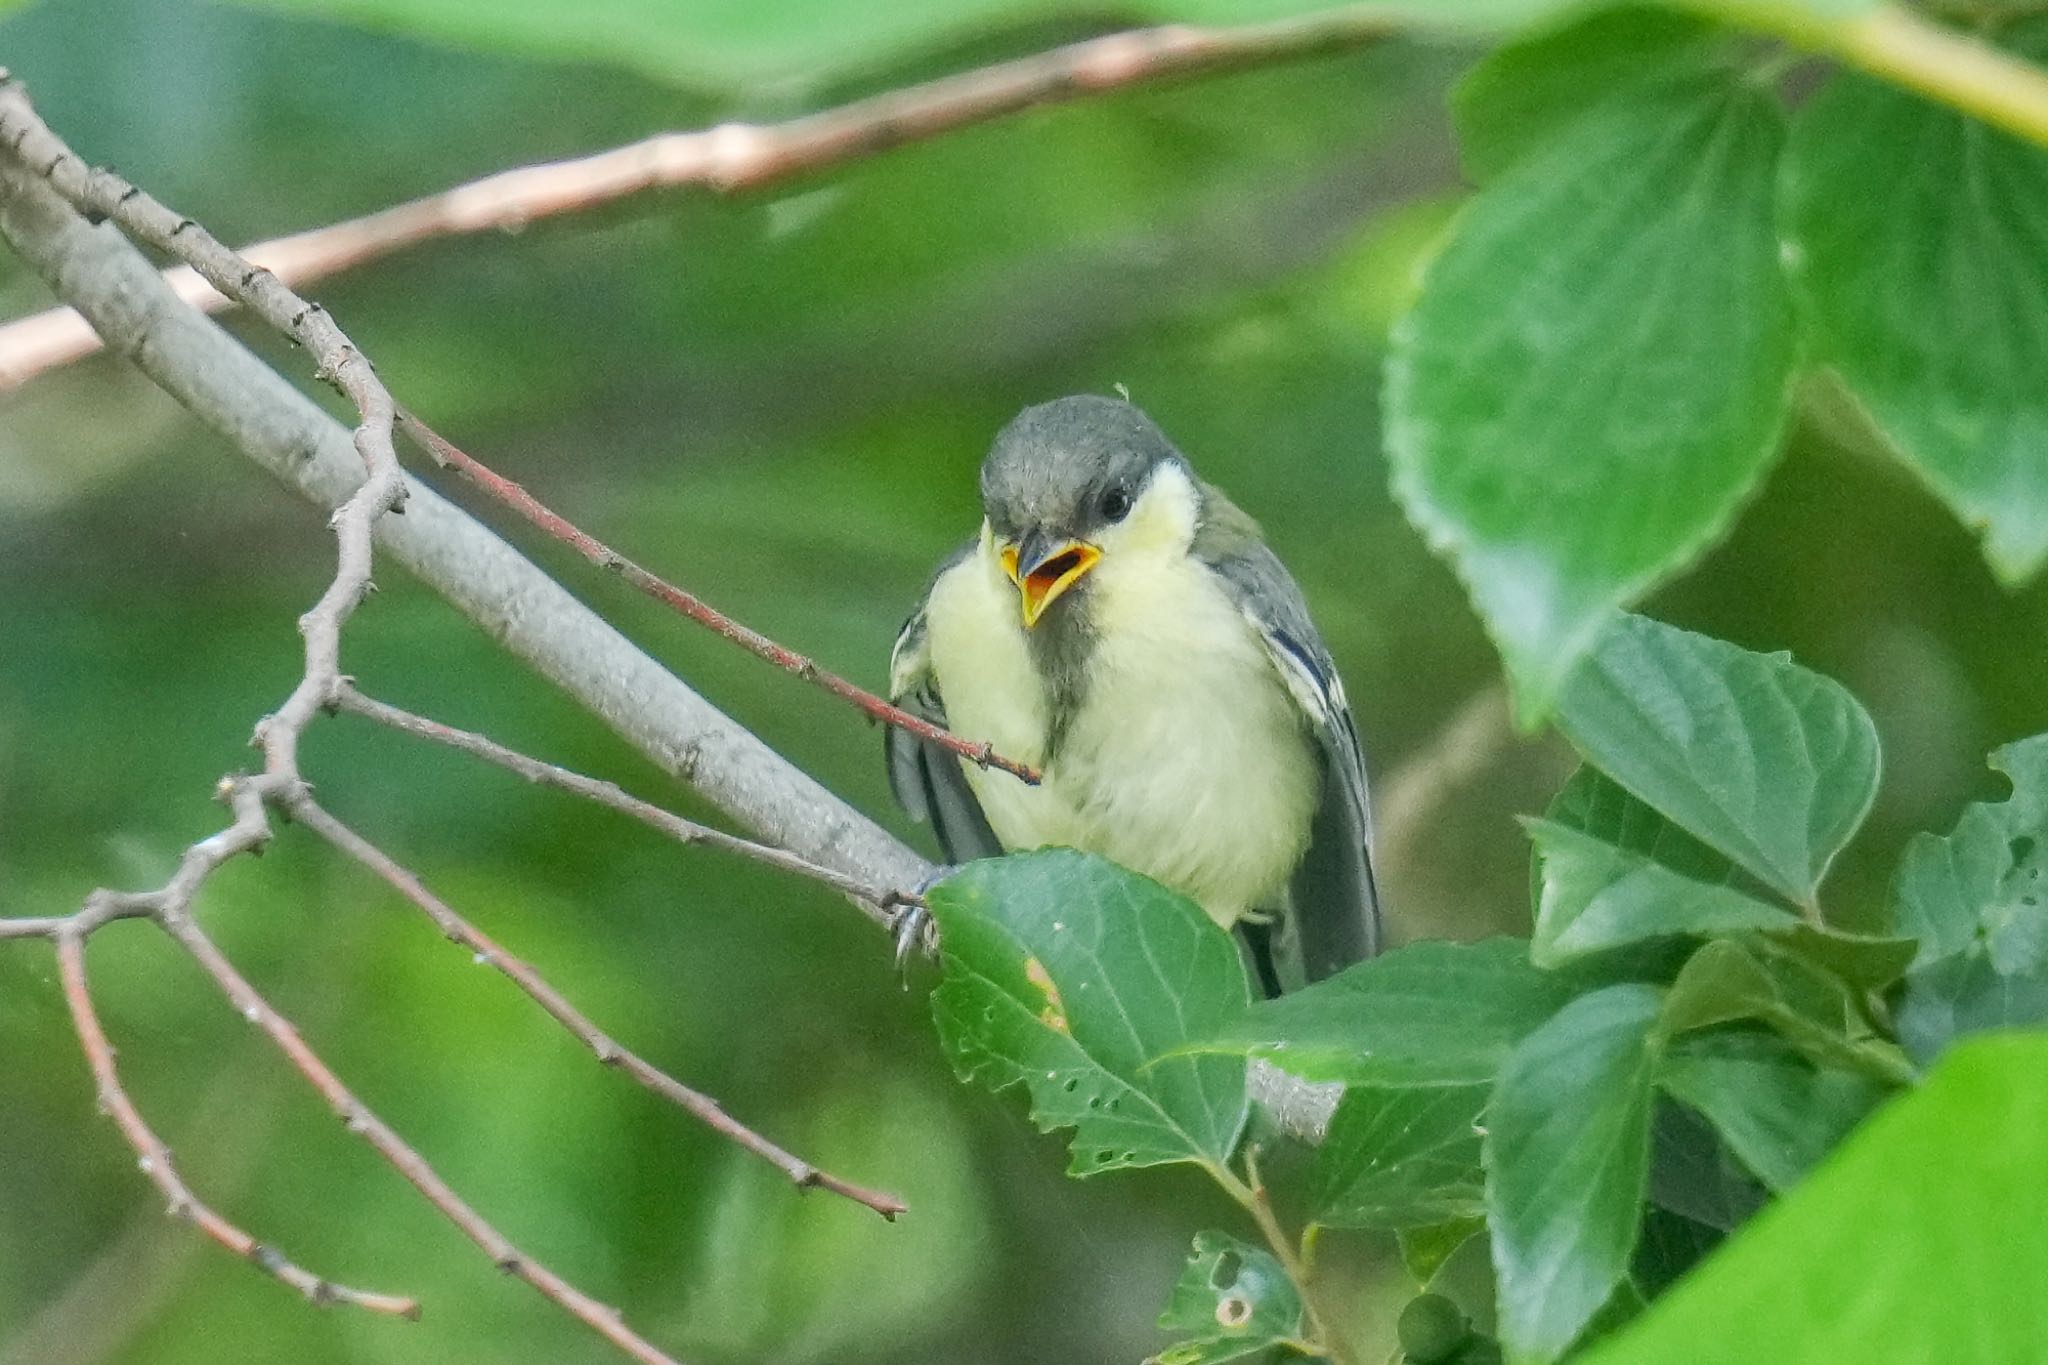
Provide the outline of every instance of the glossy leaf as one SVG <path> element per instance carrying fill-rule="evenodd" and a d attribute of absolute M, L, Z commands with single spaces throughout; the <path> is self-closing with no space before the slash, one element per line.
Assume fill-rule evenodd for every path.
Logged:
<path fill-rule="evenodd" d="M 1808 1179 L 1678 1285 L 1633 1327 L 1582 1357 L 1586 1365 L 1756 1365 L 1838 1365 L 1842 1362 L 2014 1362 L 2040 1360 L 2048 1343 L 2048 1299 L 2037 1291 L 2048 1275 L 2048 1237 L 2042 1237 L 2039 1211 L 2048 1205 L 2048 1038 L 2016 1036 L 1982 1040 L 1955 1049 L 1917 1090 L 1881 1110 Z"/>
<path fill-rule="evenodd" d="M 1776 453 L 1795 353 L 1789 296 L 1780 272 L 1772 198 L 1782 119 L 1773 100 L 1743 80 L 1714 76 L 1603 99 L 1516 161 L 1471 204 L 1428 273 L 1418 302 L 1396 331 L 1387 371 L 1387 438 L 1396 492 L 1414 523 L 1455 563 L 1508 666 L 1524 723 L 1546 716 L 1571 666 L 1589 649 L 1612 610 L 1686 563 L 1721 532 Z"/>
<path fill-rule="evenodd" d="M 1764 655 L 1632 614 L 1613 621 L 1567 686 L 1559 704 L 1558 724 L 1583 756 L 1652 807 L 1792 901 L 1810 903 L 1830 862 L 1863 821 L 1876 792 L 1879 772 L 1878 740 L 1868 714 L 1843 687 L 1779 654 Z"/>
<path fill-rule="evenodd" d="M 1304 1308 L 1298 1290 L 1277 1260 L 1268 1252 L 1220 1232 L 1206 1231 L 1196 1234 L 1191 1255 L 1158 1322 L 1160 1330 L 1189 1337 L 1151 1358 L 1146 1365 L 1215 1365 L 1256 1354 L 1284 1342 L 1299 1342 L 1304 1336 Z"/>
<path fill-rule="evenodd" d="M 1898 451 L 1965 523 L 1983 534 L 1986 559 L 2001 578 L 2013 584 L 2033 575 L 2048 558 L 2048 391 L 2048 272 L 2048 153 L 1967 113 L 1942 107 L 1878 80 L 1839 74 L 1799 111 L 1788 149 L 1784 196 L 1797 284 L 1822 359 L 1833 366 Z M 2048 27 L 2036 26 L 2029 56 L 2048 55 Z"/>
<path fill-rule="evenodd" d="M 1869 1077 L 1836 1069 L 1819 1069 L 1780 1038 L 1762 1032 L 1719 1032 L 1678 1039 L 1663 1061 L 1658 1078 L 1663 1090 L 1705 1115 L 1743 1165 L 1773 1190 L 1783 1191 L 1797 1182 L 1885 1097 L 1885 1089 Z"/>
<path fill-rule="evenodd" d="M 1245 1063 L 1237 1057 L 1166 1055 L 1239 1014 L 1249 996 L 1244 968 L 1234 941 L 1189 900 L 1102 859 L 1068 850 L 1049 850 L 967 865 L 928 894 L 940 931 L 944 978 L 932 997 L 941 1042 L 959 1075 L 1000 1090 L 1021 1082 L 1030 1092 L 1033 1119 L 1044 1130 L 1073 1127 L 1072 1174 L 1180 1161 L 1220 1164 L 1228 1160 L 1246 1116 Z"/>
<path fill-rule="evenodd" d="M 1662 993 L 1645 985 L 1619 985 L 1578 998 L 1516 1047 L 1500 1077 L 1489 1110 L 1484 1149 L 1501 1340 L 1513 1360 L 1546 1362 L 1562 1356 L 1607 1301 L 1627 1270 L 1638 1237 L 1648 1177 L 1650 1122 L 1659 1047 L 1657 1028 Z"/>
<path fill-rule="evenodd" d="M 2038 736 L 1999 749 L 1990 756 L 1991 766 L 2010 777 L 2013 791 L 2006 802 L 1968 806 L 1950 835 L 1919 834 L 1907 845 L 1893 888 L 1894 919 L 1898 929 L 1919 939 L 1917 963 L 1922 965 L 1982 943 L 1995 971 L 2022 974 L 2040 965 L 2048 951 L 2048 736 Z"/>
<path fill-rule="evenodd" d="M 1344 1092 L 1315 1158 L 1310 1182 L 1311 1220 L 1328 1226 L 1397 1228 L 1441 1224 L 1480 1216 L 1483 1212 L 1479 1130 L 1490 1087 L 1482 1085 L 1397 1088 L 1355 1085 Z"/>
<path fill-rule="evenodd" d="M 1195 1045 L 1200 1050 L 1255 1055 L 1307 1080 L 1390 1086 L 1463 1086 L 1492 1080 L 1509 1049 L 1573 997 L 1572 984 L 1531 966 L 1525 941 L 1503 938 L 1470 945 L 1426 940 L 1401 947 L 1299 991 L 1260 1003 Z"/>

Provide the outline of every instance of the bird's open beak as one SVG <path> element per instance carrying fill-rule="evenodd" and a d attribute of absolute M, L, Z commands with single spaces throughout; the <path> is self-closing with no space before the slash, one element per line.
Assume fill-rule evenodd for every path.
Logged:
<path fill-rule="evenodd" d="M 1004 546 L 1000 552 L 1002 567 L 1020 591 L 1023 624 L 1031 629 L 1053 602 L 1087 574 L 1101 558 L 1100 549 L 1079 540 L 1054 541 L 1037 530 L 1027 533 L 1020 544 Z"/>

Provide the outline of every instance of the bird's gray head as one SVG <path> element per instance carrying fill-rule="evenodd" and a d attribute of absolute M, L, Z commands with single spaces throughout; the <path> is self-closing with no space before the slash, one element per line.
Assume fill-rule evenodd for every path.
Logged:
<path fill-rule="evenodd" d="M 1141 409 L 1120 399 L 1081 394 L 1025 409 L 998 434 L 979 476 L 984 510 L 1004 568 L 1021 589 L 1024 623 L 1032 627 L 1053 602 L 1081 581 L 1105 556 L 1150 551 L 1184 554 L 1199 514 L 1200 494 L 1184 457 Z"/>

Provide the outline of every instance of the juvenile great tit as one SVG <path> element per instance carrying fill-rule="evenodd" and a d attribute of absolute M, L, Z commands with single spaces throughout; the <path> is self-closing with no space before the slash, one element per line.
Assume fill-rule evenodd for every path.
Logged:
<path fill-rule="evenodd" d="M 1240 931 L 1267 994 L 1325 977 L 1378 951 L 1381 936 L 1364 762 L 1342 686 L 1295 583 L 1251 518 L 1195 474 L 1185 456 L 1130 402 L 1078 395 L 1026 409 L 998 434 L 979 474 L 984 517 L 979 534 L 943 562 L 892 651 L 891 692 L 898 705 L 1043 773 L 1035 787 L 891 728 L 886 739 L 890 786 L 911 816 L 932 822 L 951 861 L 1057 844 L 1100 854 L 1188 895 L 1222 926 Z"/>

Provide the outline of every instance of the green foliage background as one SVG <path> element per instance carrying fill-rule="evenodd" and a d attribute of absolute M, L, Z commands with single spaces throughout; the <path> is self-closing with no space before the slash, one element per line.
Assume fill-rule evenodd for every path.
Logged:
<path fill-rule="evenodd" d="M 523 233 L 431 246 L 318 289 L 404 401 L 642 560 L 849 676 L 879 684 L 890 636 L 934 560 L 974 524 L 973 471 L 993 429 L 1021 404 L 1122 382 L 1251 511 L 1301 578 L 1338 655 L 1381 777 L 1428 750 L 1464 697 L 1494 685 L 1500 665 L 1458 585 L 1390 500 L 1378 401 L 1385 338 L 1465 183 L 1454 154 L 1445 91 L 1477 48 L 1405 44 L 1030 115 L 735 204 L 679 196 Z M 341 720 L 311 735 L 307 761 L 326 798 L 631 1044 L 807 1155 L 910 1200 L 902 1224 L 787 1189 L 589 1060 L 545 1018 L 366 879 L 299 836 L 220 877 L 204 910 L 229 950 L 357 1087 L 510 1234 L 693 1361 L 1128 1361 L 1160 1347 L 1153 1321 L 1194 1229 L 1235 1215 L 1192 1169 L 1077 1183 L 1008 1105 L 953 1083 L 918 993 L 898 989 L 873 930 L 821 892 L 657 842 L 638 828 Z M 1052 5 L 983 3 L 868 48 L 785 48 L 732 17 L 777 6 L 608 5 L 665 35 L 633 43 L 485 42 L 470 23 L 384 31 L 396 6 L 235 8 L 184 0 L 49 0 L 0 20 L 0 51 L 65 137 L 236 241 L 312 226 L 499 168 L 731 117 L 773 117 L 1093 30 Z M 321 1272 L 426 1299 L 419 1326 L 314 1311 L 166 1220 L 92 1100 L 41 945 L 0 952 L 0 1361 L 610 1359 L 608 1351 L 523 1287 L 503 1280 L 317 1108 L 263 1043 L 143 929 L 96 938 L 93 961 L 127 1077 L 205 1197 Z M 0 403 L 0 911 L 56 913 L 97 883 L 153 884 L 218 815 L 205 794 L 298 671 L 293 621 L 330 572 L 322 524 L 121 364 L 96 359 Z M 1758 649 L 1789 648 L 1871 708 L 1887 767 L 1874 815 L 1836 865 L 1830 911 L 1871 924 L 1905 838 L 2003 790 L 1982 753 L 2048 726 L 2048 591 L 1997 586 L 1968 533 L 1823 392 L 1803 401 L 1788 446 L 1725 541 L 1650 604 L 1656 615 Z M 370 690 L 666 799 L 682 799 L 640 761 L 394 570 L 350 631 L 348 664 Z M 1401 934 L 1467 938 L 1528 927 L 1528 848 L 1510 816 L 1540 812 L 1572 761 L 1554 740 L 1511 747 L 1460 788 L 1385 872 Z M 816 695 L 536 547 L 536 555 L 704 691 L 862 807 L 892 822 L 873 731 Z M 1339 1266 L 1385 1308 L 1382 1341 L 1406 1286 L 1389 1262 Z M 0 260 L 4 312 L 41 306 L 41 287 Z M 253 346 L 299 375 L 301 358 L 245 327 Z M 1871 94 L 1845 87 L 1822 112 L 1847 119 Z"/>

